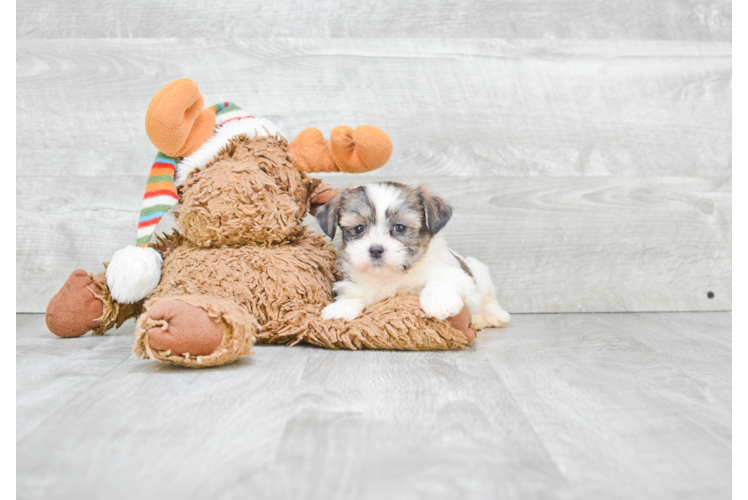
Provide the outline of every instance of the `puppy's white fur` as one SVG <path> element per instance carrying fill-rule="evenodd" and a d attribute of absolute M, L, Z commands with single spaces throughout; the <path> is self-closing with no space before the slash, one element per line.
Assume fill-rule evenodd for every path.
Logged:
<path fill-rule="evenodd" d="M 352 320 L 361 314 L 365 307 L 397 294 L 401 289 L 419 294 L 421 306 L 426 314 L 441 320 L 457 314 L 466 306 L 473 316 L 473 323 L 477 328 L 505 326 L 511 318 L 498 304 L 489 269 L 477 259 L 460 256 L 449 249 L 443 237 L 439 234 L 418 238 L 416 244 L 404 237 L 398 239 L 394 228 L 396 223 L 414 231 L 429 223 L 426 204 L 419 204 L 412 188 L 391 183 L 366 185 L 355 196 L 347 193 L 350 202 L 339 207 L 334 222 L 345 231 L 362 226 L 367 226 L 361 237 L 343 238 L 342 265 L 345 279 L 334 284 L 337 299 L 322 311 L 322 318 Z M 373 258 L 370 249 L 381 246 L 382 252 L 380 258 Z M 465 271 L 458 258 L 468 267 L 472 276 Z M 419 255 L 415 261 L 407 259 L 414 254 Z M 432 196 L 423 190 L 421 197 Z M 362 224 L 364 219 L 371 223 Z M 322 217 L 332 216 L 328 213 Z"/>

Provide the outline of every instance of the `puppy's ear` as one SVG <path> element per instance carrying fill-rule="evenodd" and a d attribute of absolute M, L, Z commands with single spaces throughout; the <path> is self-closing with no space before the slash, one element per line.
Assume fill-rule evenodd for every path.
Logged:
<path fill-rule="evenodd" d="M 330 199 L 327 202 L 316 209 L 315 216 L 316 220 L 326 235 L 333 239 L 335 235 L 339 217 L 339 213 L 342 197 L 340 193 L 338 193 Z"/>
<path fill-rule="evenodd" d="M 426 226 L 431 236 L 435 235 L 445 226 L 452 216 L 453 210 L 451 206 L 446 203 L 440 198 L 428 192 L 424 187 L 420 187 L 419 190 L 423 203 L 425 215 L 425 220 Z"/>

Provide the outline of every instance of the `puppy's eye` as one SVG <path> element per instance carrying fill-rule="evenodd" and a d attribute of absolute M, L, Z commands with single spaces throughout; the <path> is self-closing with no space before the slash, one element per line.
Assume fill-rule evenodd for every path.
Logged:
<path fill-rule="evenodd" d="M 366 226 L 362 225 L 359 225 L 355 227 L 354 230 L 357 234 L 361 234 L 362 233 L 366 230 Z"/>
<path fill-rule="evenodd" d="M 406 228 L 403 224 L 396 224 L 394 227 L 394 231 L 401 234 L 405 232 Z"/>

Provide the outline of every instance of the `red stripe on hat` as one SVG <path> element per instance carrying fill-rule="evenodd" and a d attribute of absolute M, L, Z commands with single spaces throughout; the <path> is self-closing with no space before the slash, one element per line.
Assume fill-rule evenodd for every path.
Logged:
<path fill-rule="evenodd" d="M 145 199 L 151 198 L 157 196 L 167 195 L 177 200 L 178 201 L 179 200 L 178 196 L 174 191 L 168 190 L 156 190 L 149 192 L 145 193 L 144 198 Z"/>
<path fill-rule="evenodd" d="M 161 218 L 162 217 L 158 217 L 146 221 L 140 222 L 138 225 L 138 229 L 139 229 L 153 225 L 157 225 Z"/>
<path fill-rule="evenodd" d="M 246 115 L 244 116 L 231 118 L 226 120 L 222 122 L 220 126 L 222 126 L 230 122 L 238 120 L 242 120 L 248 118 L 255 118 L 254 116 Z"/>
<path fill-rule="evenodd" d="M 152 168 L 168 168 L 172 171 L 175 171 L 175 167 L 174 165 L 170 163 L 158 162 L 154 162 Z"/>

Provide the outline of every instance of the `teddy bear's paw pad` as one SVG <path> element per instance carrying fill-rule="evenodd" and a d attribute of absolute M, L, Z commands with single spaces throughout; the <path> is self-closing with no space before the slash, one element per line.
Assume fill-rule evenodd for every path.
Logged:
<path fill-rule="evenodd" d="M 171 351 L 171 353 L 181 355 L 187 353 L 192 356 L 204 356 L 213 353 L 221 343 L 224 331 L 222 322 L 220 318 L 211 317 L 206 310 L 179 300 L 175 299 L 158 302 L 147 313 L 150 319 L 159 325 L 149 329 L 147 333 L 150 347 L 159 351 Z"/>
<path fill-rule="evenodd" d="M 99 326 L 103 313 L 103 303 L 100 298 L 102 293 L 101 288 L 94 282 L 86 271 L 80 269 L 73 272 L 60 290 L 50 301 L 46 310 L 46 322 L 50 331 L 59 337 L 78 337 Z"/>
<path fill-rule="evenodd" d="M 454 328 L 463 333 L 467 340 L 467 345 L 471 345 L 474 343 L 476 336 L 476 332 L 471 327 L 472 317 L 467 307 L 463 307 L 463 309 L 456 315 L 447 318 L 447 322 Z"/>

